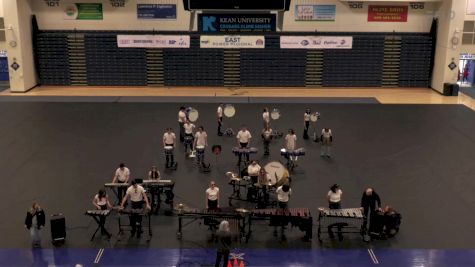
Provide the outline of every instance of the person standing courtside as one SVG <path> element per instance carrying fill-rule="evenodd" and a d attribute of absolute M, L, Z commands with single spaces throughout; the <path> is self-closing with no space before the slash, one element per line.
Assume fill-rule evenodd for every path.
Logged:
<path fill-rule="evenodd" d="M 329 128 L 323 128 L 321 134 L 321 143 L 322 141 L 321 148 L 321 157 L 325 157 L 330 158 L 331 156 L 331 146 L 333 141 L 332 130 Z"/>
<path fill-rule="evenodd" d="M 311 110 L 310 108 L 307 108 L 304 114 L 304 128 L 303 139 L 307 140 L 309 137 L 308 132 L 310 124 Z"/>
<path fill-rule="evenodd" d="M 362 196 L 360 209 L 363 209 L 365 218 L 364 223 L 365 228 L 367 224 L 368 218 L 371 219 L 371 215 L 376 211 L 381 209 L 381 201 L 379 195 L 375 192 L 373 188 L 369 187 L 365 190 L 365 191 Z"/>
<path fill-rule="evenodd" d="M 35 249 L 41 247 L 41 238 L 40 231 L 45 225 L 45 214 L 44 212 L 38 203 L 34 202 L 31 207 L 29 211 L 27 213 L 25 220 L 25 228 L 29 230 L 30 232 L 31 239 L 32 245 Z"/>
<path fill-rule="evenodd" d="M 113 178 L 112 183 L 128 183 L 130 175 L 130 170 L 126 167 L 124 163 L 120 163 L 118 168 L 116 170 Z M 118 187 L 117 190 L 118 201 L 119 203 L 122 198 L 122 196 L 123 196 L 126 189 L 126 187 Z"/>
<path fill-rule="evenodd" d="M 186 108 L 182 106 L 181 106 L 178 113 L 179 132 L 180 134 L 180 142 L 184 142 L 184 129 L 183 127 L 186 120 Z"/>
<path fill-rule="evenodd" d="M 176 138 L 175 133 L 173 133 L 171 128 L 167 128 L 166 131 L 163 136 L 163 146 L 165 151 L 166 161 L 166 168 L 170 168 L 175 166 L 174 158 L 173 149 L 175 145 Z"/>
<path fill-rule="evenodd" d="M 222 130 L 223 114 L 223 105 L 224 104 L 220 103 L 217 109 L 217 115 L 218 127 L 217 132 L 218 136 L 222 136 L 223 134 Z"/>
<path fill-rule="evenodd" d="M 237 137 L 238 146 L 242 149 L 244 148 L 248 148 L 249 145 L 252 137 L 251 133 L 248 130 L 246 126 L 242 126 L 236 137 Z M 242 158 L 242 153 L 239 153 L 238 166 L 240 165 Z M 249 160 L 249 153 L 244 153 L 246 158 L 246 162 L 250 161 Z"/>
<path fill-rule="evenodd" d="M 131 205 L 131 209 L 139 209 L 137 210 L 143 209 L 144 202 L 146 203 L 146 207 L 149 211 L 151 209 L 150 204 L 146 195 L 145 190 L 142 186 L 138 185 L 135 180 L 134 180 L 128 188 L 120 206 L 121 209 L 124 209 L 124 205 L 130 197 Z M 131 214 L 129 217 L 130 221 L 130 225 L 132 229 L 131 236 L 134 236 L 137 231 L 137 237 L 139 238 L 142 232 L 142 219 L 141 215 L 137 214 Z"/>
<path fill-rule="evenodd" d="M 223 258 L 223 265 L 221 266 L 225 267 L 228 266 L 229 255 L 230 253 L 230 248 L 232 241 L 230 229 L 229 225 L 229 221 L 223 220 L 220 224 L 217 232 L 218 240 L 217 256 L 216 258 L 215 267 L 219 267 L 219 266 L 221 262 L 221 258 Z"/>
<path fill-rule="evenodd" d="M 214 181 L 211 181 L 210 184 L 209 188 L 205 191 L 206 195 L 206 208 L 211 210 L 215 210 L 219 208 L 219 200 L 220 198 L 219 189 Z"/>

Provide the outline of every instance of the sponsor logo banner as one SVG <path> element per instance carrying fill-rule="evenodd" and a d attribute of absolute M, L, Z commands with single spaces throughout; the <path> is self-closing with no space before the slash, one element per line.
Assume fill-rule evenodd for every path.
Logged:
<path fill-rule="evenodd" d="M 246 15 L 240 14 L 198 14 L 198 31 L 203 32 L 225 32 L 229 33 L 234 32 L 272 32 L 276 31 L 276 14 L 250 14 Z"/>
<path fill-rule="evenodd" d="M 102 3 L 76 3 L 66 7 L 63 18 L 67 20 L 103 20 L 103 10 Z"/>
<path fill-rule="evenodd" d="M 368 10 L 368 21 L 371 22 L 407 22 L 408 14 L 408 6 L 381 6 L 369 5 Z"/>
<path fill-rule="evenodd" d="M 186 35 L 117 35 L 117 41 L 118 47 L 125 48 L 190 48 L 190 36 Z"/>
<path fill-rule="evenodd" d="M 352 49 L 353 41 L 353 37 L 349 36 L 280 36 L 280 48 L 287 49 Z"/>
<path fill-rule="evenodd" d="M 295 20 L 298 21 L 335 21 L 336 17 L 336 5 L 295 5 Z"/>
<path fill-rule="evenodd" d="M 177 13 L 176 4 L 137 4 L 137 18 L 140 19 L 176 19 L 177 17 Z"/>
<path fill-rule="evenodd" d="M 235 35 L 213 36 L 208 35 L 204 35 L 200 37 L 200 48 L 220 48 L 231 49 L 254 48 L 265 48 L 265 36 L 255 36 Z"/>

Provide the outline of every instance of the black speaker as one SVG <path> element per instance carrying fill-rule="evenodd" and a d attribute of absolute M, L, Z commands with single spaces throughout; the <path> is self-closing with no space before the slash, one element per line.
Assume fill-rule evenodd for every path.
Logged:
<path fill-rule="evenodd" d="M 50 219 L 51 231 L 52 241 L 54 245 L 56 245 L 64 243 L 66 236 L 66 226 L 65 219 L 64 215 L 60 213 L 61 214 L 56 214 L 52 215 Z"/>
<path fill-rule="evenodd" d="M 444 83 L 443 91 L 443 95 L 446 96 L 451 96 L 451 84 L 449 83 Z"/>

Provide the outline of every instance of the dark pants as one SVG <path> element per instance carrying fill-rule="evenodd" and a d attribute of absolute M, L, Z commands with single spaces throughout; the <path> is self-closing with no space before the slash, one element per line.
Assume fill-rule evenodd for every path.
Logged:
<path fill-rule="evenodd" d="M 219 118 L 218 119 L 218 127 L 217 131 L 218 135 L 223 135 L 221 128 L 222 128 L 222 124 L 223 118 L 221 117 Z"/>
<path fill-rule="evenodd" d="M 264 148 L 264 155 L 269 155 L 269 148 L 270 140 L 263 139 L 265 140 L 263 140 Z"/>
<path fill-rule="evenodd" d="M 242 163 L 241 162 L 242 156 L 243 154 L 245 155 L 245 159 L 247 163 L 249 160 L 249 153 L 244 153 L 239 153 L 239 157 L 238 164 Z M 246 148 L 248 144 L 249 143 L 240 143 L 240 148 Z"/>
<path fill-rule="evenodd" d="M 137 214 L 131 214 L 133 215 L 129 216 L 130 223 L 132 230 L 132 235 L 134 235 L 137 231 L 137 237 L 139 237 L 142 231 L 142 216 Z M 131 204 L 131 208 L 134 209 L 142 209 L 143 207 L 143 201 L 133 202 L 132 200 Z"/>
<path fill-rule="evenodd" d="M 101 229 L 101 234 L 105 234 L 109 236 L 110 236 L 110 235 L 105 228 L 106 216 L 99 216 L 99 220 Z M 105 205 L 100 206 L 101 210 L 106 210 L 107 208 L 107 204 Z"/>
<path fill-rule="evenodd" d="M 341 209 L 341 202 L 329 202 L 329 209 Z"/>
<path fill-rule="evenodd" d="M 166 161 L 166 167 L 169 168 L 167 167 L 172 167 L 174 164 L 174 156 L 173 151 L 168 151 L 170 152 L 165 151 Z M 172 146 L 173 148 L 173 144 L 166 144 L 166 146 Z"/>
<path fill-rule="evenodd" d="M 120 204 L 127 189 L 127 187 L 118 187 L 117 189 L 118 203 Z M 118 181 L 118 183 L 124 183 L 126 182 L 122 182 Z"/>
<path fill-rule="evenodd" d="M 194 141 L 193 134 L 185 134 L 184 143 L 185 148 L 185 152 L 188 152 L 188 148 L 191 150 L 189 151 L 193 150 L 193 143 Z"/>
<path fill-rule="evenodd" d="M 367 207 L 363 207 L 364 209 L 364 214 L 363 214 L 364 216 L 363 227 L 366 227 L 368 223 L 368 221 L 372 213 L 376 211 L 375 210 L 376 208 L 365 206 Z"/>
<path fill-rule="evenodd" d="M 208 209 L 212 209 L 214 210 L 218 209 L 218 201 L 216 200 L 209 200 L 208 198 Z"/>
<path fill-rule="evenodd" d="M 309 123 L 310 123 L 309 121 L 305 121 L 305 124 L 303 136 L 304 139 L 308 139 L 309 137 L 308 133 L 309 127 Z"/>
<path fill-rule="evenodd" d="M 219 266 L 221 262 L 221 258 L 224 257 L 223 267 L 227 267 L 228 262 L 229 258 L 230 251 L 229 250 L 223 251 L 218 250 L 216 260 L 215 267 L 219 267 Z"/>
<path fill-rule="evenodd" d="M 282 202 L 280 201 L 278 202 L 279 208 L 284 209 L 288 208 L 287 207 L 287 202 Z"/>
<path fill-rule="evenodd" d="M 262 186 L 258 195 L 258 206 L 259 208 L 263 208 L 267 207 L 267 206 L 269 202 L 269 196 L 267 188 L 267 186 Z"/>
<path fill-rule="evenodd" d="M 180 138 L 180 142 L 183 142 L 184 140 L 184 122 L 179 122 L 179 128 Z"/>

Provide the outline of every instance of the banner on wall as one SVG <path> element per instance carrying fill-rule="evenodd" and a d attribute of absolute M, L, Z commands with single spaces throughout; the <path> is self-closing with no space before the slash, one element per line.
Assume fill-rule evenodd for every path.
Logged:
<path fill-rule="evenodd" d="M 280 48 L 287 49 L 352 49 L 353 41 L 353 37 L 349 36 L 295 36 L 280 36 Z"/>
<path fill-rule="evenodd" d="M 407 22 L 408 14 L 408 6 L 381 6 L 369 5 L 368 10 L 368 21 L 371 22 Z"/>
<path fill-rule="evenodd" d="M 226 35 L 218 36 L 204 35 L 200 37 L 200 48 L 216 48 L 233 49 L 252 48 L 265 48 L 265 36 L 257 36 L 235 35 Z"/>
<path fill-rule="evenodd" d="M 176 4 L 137 4 L 137 18 L 140 19 L 177 19 L 177 11 Z"/>
<path fill-rule="evenodd" d="M 276 31 L 276 14 L 249 14 L 245 15 L 241 14 L 198 14 L 198 31 L 203 32 L 271 32 Z"/>
<path fill-rule="evenodd" d="M 190 35 L 117 35 L 117 43 L 118 47 L 125 48 L 190 48 Z"/>
<path fill-rule="evenodd" d="M 295 20 L 298 21 L 335 21 L 336 17 L 336 5 L 295 5 Z"/>
<path fill-rule="evenodd" d="M 103 8 L 101 3 L 75 3 L 77 4 L 69 5 L 67 6 L 64 12 L 64 19 L 71 20 L 102 20 L 103 18 Z"/>

